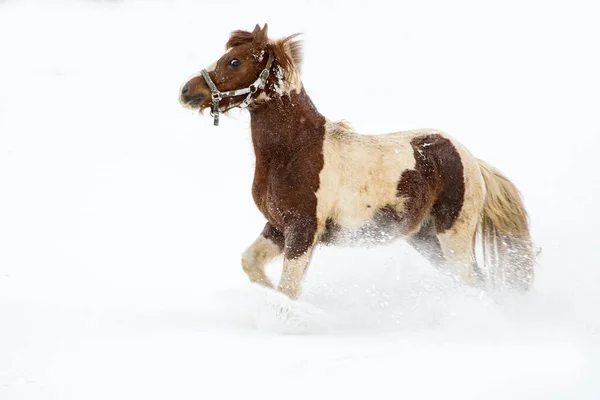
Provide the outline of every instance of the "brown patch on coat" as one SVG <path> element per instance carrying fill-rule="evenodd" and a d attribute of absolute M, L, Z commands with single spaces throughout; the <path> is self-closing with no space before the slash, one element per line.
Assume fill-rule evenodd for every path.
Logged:
<path fill-rule="evenodd" d="M 316 193 L 319 188 L 319 174 L 324 165 L 323 146 L 326 119 L 318 112 L 305 91 L 301 88 L 300 92 L 292 92 L 288 95 L 276 96 L 263 106 L 251 109 L 251 121 L 252 139 L 256 160 L 255 173 L 252 191 L 254 200 L 258 208 L 273 227 L 285 236 L 285 257 L 293 260 L 304 254 L 314 243 L 317 230 L 317 200 Z"/>
<path fill-rule="evenodd" d="M 428 183 L 422 172 L 419 168 L 418 161 L 415 166 L 415 170 L 407 170 L 403 172 L 397 187 L 397 196 L 406 198 L 404 205 L 405 210 L 402 215 L 401 226 L 405 234 L 409 234 L 417 230 L 419 226 L 429 211 L 435 199 L 435 191 Z"/>
<path fill-rule="evenodd" d="M 437 233 L 442 233 L 451 228 L 458 217 L 463 205 L 465 190 L 463 167 L 460 155 L 450 140 L 440 135 L 431 134 L 414 138 L 411 142 L 416 162 L 414 170 L 408 170 L 403 173 L 398 185 L 398 195 L 406 198 L 404 219 L 403 223 L 409 232 L 417 228 L 428 212 L 433 219 L 434 226 Z"/>

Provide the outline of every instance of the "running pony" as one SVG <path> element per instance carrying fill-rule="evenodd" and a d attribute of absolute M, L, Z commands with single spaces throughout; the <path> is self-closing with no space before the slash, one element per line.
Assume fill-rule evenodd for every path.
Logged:
<path fill-rule="evenodd" d="M 530 239 L 527 214 L 516 187 L 494 167 L 476 158 L 459 142 L 440 130 L 422 129 L 379 135 L 360 135 L 345 123 L 333 122 L 321 115 L 305 91 L 300 78 L 302 48 L 296 34 L 276 41 L 268 39 L 266 23 L 262 30 L 258 24 L 252 32 L 237 30 L 230 35 L 224 55 L 181 87 L 180 101 L 185 107 L 202 110 L 210 108 L 215 125 L 219 125 L 219 114 L 235 107 L 247 108 L 251 118 L 251 132 L 256 161 L 252 193 L 256 205 L 267 220 L 264 230 L 242 255 L 242 267 L 252 281 L 273 288 L 265 272 L 265 264 L 279 255 L 284 254 L 283 270 L 278 289 L 292 299 L 297 299 L 315 245 L 319 243 L 368 245 L 404 238 L 434 265 L 447 270 L 470 286 L 505 285 L 520 291 L 529 290 L 533 280 L 534 258 Z M 479 242 L 483 247 L 484 268 L 478 267 L 474 249 Z"/>

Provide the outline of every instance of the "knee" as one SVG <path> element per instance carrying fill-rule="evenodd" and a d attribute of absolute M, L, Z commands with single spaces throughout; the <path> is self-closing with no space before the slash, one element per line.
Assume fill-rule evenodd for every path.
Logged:
<path fill-rule="evenodd" d="M 241 259 L 242 269 L 243 267 L 244 272 L 248 273 L 249 272 L 255 268 L 256 260 L 254 255 L 252 251 L 248 250 L 242 254 Z"/>

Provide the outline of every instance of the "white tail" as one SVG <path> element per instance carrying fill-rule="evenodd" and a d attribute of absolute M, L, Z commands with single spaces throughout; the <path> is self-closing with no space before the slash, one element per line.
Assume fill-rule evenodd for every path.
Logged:
<path fill-rule="evenodd" d="M 501 172 L 482 160 L 478 160 L 479 166 L 486 185 L 487 193 L 481 219 L 481 235 L 484 252 L 484 262 L 488 275 L 489 282 L 494 286 L 504 286 L 521 291 L 529 290 L 533 282 L 535 258 L 530 238 L 528 216 L 517 188 Z"/>

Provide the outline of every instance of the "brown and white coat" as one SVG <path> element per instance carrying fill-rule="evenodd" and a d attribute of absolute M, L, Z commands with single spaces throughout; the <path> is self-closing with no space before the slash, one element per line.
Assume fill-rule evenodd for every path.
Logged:
<path fill-rule="evenodd" d="M 347 124 L 332 122 L 320 114 L 305 91 L 300 78 L 301 46 L 295 35 L 276 41 L 268 40 L 266 24 L 262 30 L 258 25 L 253 32 L 234 31 L 226 45 L 228 52 L 208 69 L 210 77 L 221 91 L 237 89 L 253 82 L 266 64 L 267 54 L 273 54 L 274 60 L 266 87 L 256 95 L 250 105 L 252 141 L 256 158 L 256 166 L 252 193 L 255 203 L 267 221 L 261 234 L 242 256 L 243 268 L 253 282 L 272 286 L 264 271 L 266 263 L 283 253 L 284 263 L 279 290 L 295 299 L 300 295 L 302 279 L 309 264 L 313 248 L 318 243 L 348 243 L 358 245 L 386 242 L 403 237 L 435 265 L 447 267 L 469 285 L 480 285 L 485 280 L 473 257 L 477 230 L 482 230 L 482 239 L 495 260 L 505 262 L 509 285 L 525 291 L 531 284 L 533 261 L 526 213 L 516 188 L 494 168 L 476 158 L 456 140 L 439 130 L 423 129 L 379 135 L 360 135 Z M 181 103 L 189 107 L 202 109 L 210 107 L 210 92 L 202 77 L 197 76 L 188 81 L 182 89 Z M 220 106 L 226 109 L 241 102 L 241 98 L 227 98 Z"/>

